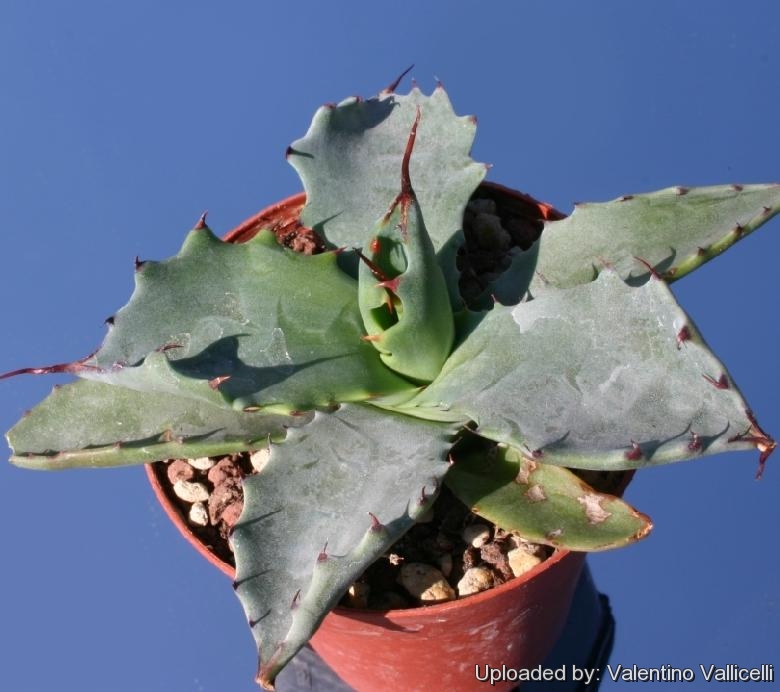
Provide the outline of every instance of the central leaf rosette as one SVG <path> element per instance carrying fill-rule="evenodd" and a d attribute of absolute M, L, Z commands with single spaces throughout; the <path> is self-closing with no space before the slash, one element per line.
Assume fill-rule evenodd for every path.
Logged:
<path fill-rule="evenodd" d="M 409 166 L 421 113 L 418 107 L 402 162 L 401 189 L 385 215 L 377 222 L 363 252 L 359 275 L 359 306 L 367 333 L 365 339 L 371 342 L 380 353 L 383 362 L 394 371 L 414 381 L 426 383 L 435 379 L 452 348 L 454 337 L 454 324 L 445 277 L 437 263 L 435 249 L 426 228 L 421 209 L 410 180 Z"/>

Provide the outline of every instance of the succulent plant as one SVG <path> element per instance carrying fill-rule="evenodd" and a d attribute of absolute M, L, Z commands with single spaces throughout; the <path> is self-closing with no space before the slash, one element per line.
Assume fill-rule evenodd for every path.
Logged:
<path fill-rule="evenodd" d="M 259 649 L 258 683 L 268 687 L 354 581 L 428 510 L 444 483 L 468 506 L 503 528 L 557 548 L 591 551 L 617 547 L 643 538 L 651 528 L 650 520 L 621 499 L 593 489 L 575 470 L 623 471 L 694 458 L 728 450 L 759 449 L 759 476 L 775 443 L 762 429 L 723 365 L 712 353 L 668 286 L 752 232 L 780 210 L 780 185 L 673 188 L 597 204 L 579 204 L 569 218 L 550 218 L 530 249 L 512 251 L 510 267 L 467 305 L 459 291 L 456 252 L 463 242 L 464 209 L 487 170 L 468 156 L 477 125 L 473 118 L 456 116 L 443 89 L 398 95 L 394 84 L 370 100 L 354 98 L 318 109 L 308 132 L 288 149 L 288 159 L 300 175 L 308 197 L 300 220 L 326 240 L 327 250 L 309 257 L 282 247 L 267 229 L 241 245 L 222 242 L 201 218 L 176 256 L 162 262 L 136 262 L 135 289 L 129 303 L 108 320 L 109 332 L 97 352 L 76 362 L 4 374 L 69 372 L 79 379 L 56 389 L 9 432 L 13 464 L 38 469 L 108 466 L 224 454 L 270 446 L 270 460 L 262 472 L 244 480 L 244 509 L 231 537 L 237 567 L 235 586 Z M 491 443 L 489 455 L 474 441 Z"/>

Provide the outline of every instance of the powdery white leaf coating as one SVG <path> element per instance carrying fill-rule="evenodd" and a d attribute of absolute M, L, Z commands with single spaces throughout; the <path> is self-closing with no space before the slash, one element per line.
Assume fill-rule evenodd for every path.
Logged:
<path fill-rule="evenodd" d="M 571 467 L 610 470 L 640 467 L 724 451 L 753 447 L 752 443 L 727 440 L 751 428 L 746 402 L 663 282 L 655 280 L 637 288 L 626 285 L 614 271 L 604 271 L 595 282 L 571 289 L 550 289 L 537 299 L 511 307 L 498 306 L 473 323 L 473 328 L 447 362 L 437 380 L 403 407 L 411 413 L 448 420 L 469 419 L 475 421 L 481 436 L 540 452 L 542 461 Z M 729 383 L 725 388 L 716 387 L 708 377 L 716 381 L 724 374 Z M 680 344 L 678 334 L 684 326 L 689 336 Z"/>
<path fill-rule="evenodd" d="M 451 426 L 419 420 L 360 404 L 344 405 L 332 413 L 317 413 L 309 425 L 291 431 L 283 444 L 271 447 L 271 458 L 261 473 L 244 481 L 245 507 L 231 537 L 236 559 L 236 588 L 257 641 L 262 661 L 261 678 L 270 679 L 312 635 L 322 619 L 356 578 L 429 508 L 449 467 L 446 459 L 454 430 Z"/>
<path fill-rule="evenodd" d="M 780 184 L 762 185 L 728 185 L 693 188 L 673 187 L 645 194 L 627 195 L 611 202 L 578 204 L 570 217 L 547 222 L 538 245 L 534 276 L 530 286 L 531 293 L 536 295 L 548 286 L 567 287 L 589 282 L 607 264 L 624 278 L 635 283 L 646 281 L 649 271 L 637 258 L 644 260 L 668 281 L 679 278 L 721 253 L 771 218 L 780 210 Z"/>

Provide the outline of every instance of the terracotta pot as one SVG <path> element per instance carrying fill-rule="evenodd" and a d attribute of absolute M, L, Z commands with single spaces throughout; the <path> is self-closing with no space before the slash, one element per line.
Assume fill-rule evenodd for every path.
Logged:
<path fill-rule="evenodd" d="M 390 679 L 399 689 L 412 690 L 448 689 L 457 692 L 484 689 L 485 683 L 476 680 L 475 667 L 483 674 L 485 664 L 495 668 L 533 668 L 543 661 L 562 631 L 586 554 L 561 550 L 529 572 L 500 586 L 464 599 L 427 607 L 404 610 L 371 611 L 337 608 L 327 616 L 311 641 L 312 647 L 346 683 L 358 690 L 382 689 Z M 192 531 L 183 514 L 166 492 L 152 463 L 145 469 L 156 496 L 174 525 L 202 556 L 233 580 L 234 567 L 215 555 Z M 496 683 L 492 690 L 508 690 L 516 686 L 516 682 Z"/>
<path fill-rule="evenodd" d="M 380 612 L 337 608 L 326 617 L 311 643 L 316 652 L 350 685 L 359 690 L 383 689 L 389 685 L 406 690 L 450 689 L 457 692 L 484 689 L 485 683 L 476 680 L 476 666 L 484 674 L 485 664 L 495 668 L 532 668 L 539 665 L 554 645 L 563 628 L 584 562 L 584 554 L 561 550 L 529 572 L 500 586 L 465 599 L 421 608 Z M 263 210 L 228 233 L 224 239 L 234 242 L 245 242 L 263 227 L 272 229 L 283 242 L 304 231 L 297 220 L 306 195 L 301 193 Z M 160 483 L 165 480 L 164 466 L 146 465 L 146 471 L 156 496 L 171 520 L 183 535 L 205 558 L 228 576 L 234 578 L 234 568 L 200 541 L 188 525 L 185 514 Z M 495 184 L 486 184 L 479 187 L 482 195 L 500 198 L 528 219 L 551 219 L 564 217 L 557 210 L 530 197 Z M 509 681 L 493 685 L 494 690 L 512 689 L 517 683 Z"/>

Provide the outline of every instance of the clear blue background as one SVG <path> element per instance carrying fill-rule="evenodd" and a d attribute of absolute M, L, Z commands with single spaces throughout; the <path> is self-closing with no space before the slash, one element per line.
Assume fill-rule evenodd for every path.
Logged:
<path fill-rule="evenodd" d="M 426 92 L 441 78 L 458 111 L 480 117 L 474 158 L 494 164 L 490 177 L 570 210 L 572 201 L 604 199 L 667 186 L 777 180 L 780 149 L 780 4 L 773 2 L 489 2 L 476 11 L 474 2 L 202 2 L 5 0 L 0 7 L 0 213 L 2 244 L 0 370 L 70 360 L 90 352 L 102 339 L 103 323 L 131 294 L 133 259 L 171 256 L 204 208 L 215 231 L 225 231 L 261 207 L 300 189 L 283 156 L 287 144 L 304 132 L 317 105 L 353 94 L 373 95 L 413 61 L 413 74 Z M 140 468 L 39 475 L 0 465 L 3 554 L 0 576 L 0 688 L 17 691 L 248 692 L 255 689 L 253 643 L 227 579 L 203 563 L 174 531 L 156 505 Z M 772 459 L 762 482 L 753 481 L 757 455 L 742 453 L 642 472 L 628 498 L 654 518 L 657 528 L 643 544 L 590 560 L 599 587 L 610 595 L 619 624 L 613 663 L 639 666 L 780 663 L 779 578 L 780 470 Z M 777 300 L 780 222 L 776 220 L 675 289 L 740 386 L 767 430 L 780 436 Z M 48 392 L 55 379 L 26 377 L 0 383 L 0 428 L 5 429 Z M 701 675 L 687 690 L 705 686 Z"/>

